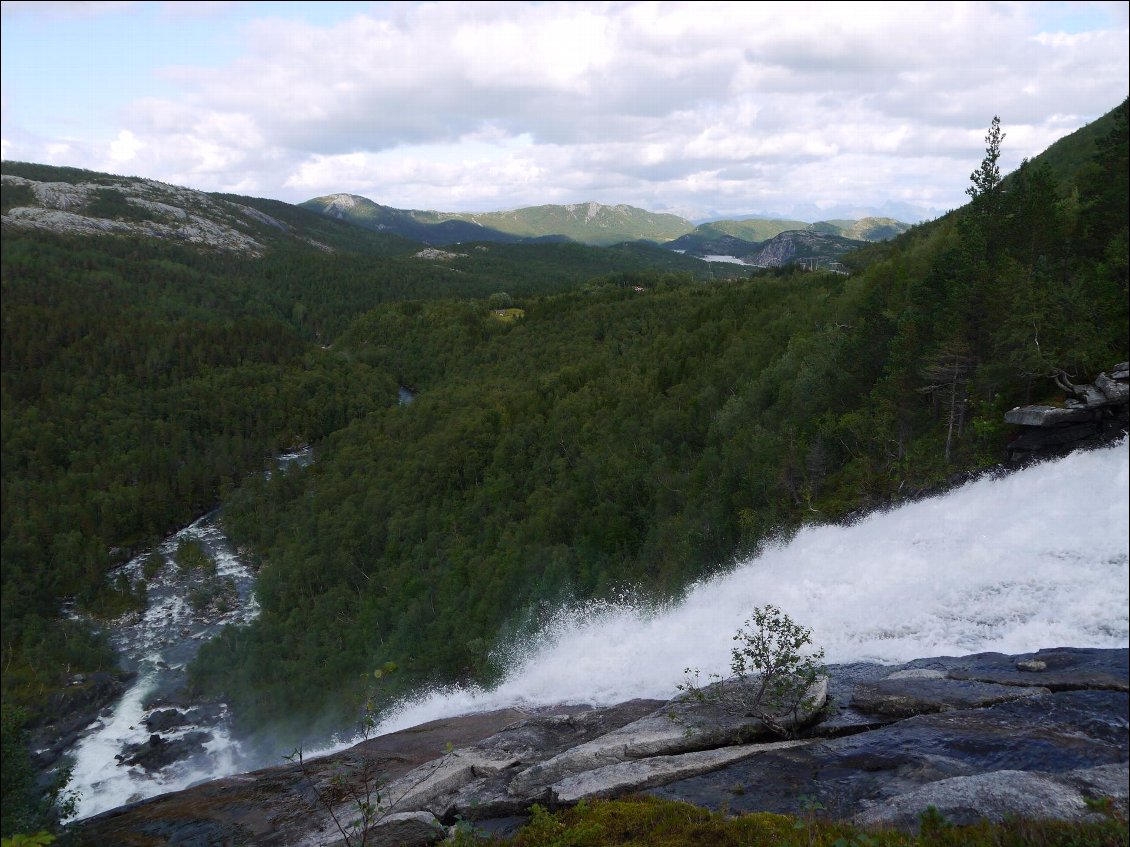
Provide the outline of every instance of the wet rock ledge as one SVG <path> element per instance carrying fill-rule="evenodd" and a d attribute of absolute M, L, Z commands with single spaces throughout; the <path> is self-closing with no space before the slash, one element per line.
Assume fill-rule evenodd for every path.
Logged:
<path fill-rule="evenodd" d="M 931 805 L 956 823 L 1009 815 L 1076 820 L 1094 814 L 1087 802 L 1108 797 L 1126 814 L 1130 749 L 1128 650 L 1056 648 L 1018 656 L 995 653 L 921 659 L 897 666 L 858 664 L 830 666 L 827 681 L 816 689 L 817 710 L 802 716 L 797 739 L 781 739 L 755 718 L 716 702 L 638 700 L 602 708 L 563 707 L 535 713 L 514 709 L 436 721 L 371 740 L 328 758 L 238 775 L 107 812 L 74 826 L 83 843 L 105 845 L 298 845 L 323 847 L 343 843 L 330 815 L 330 806 L 342 821 L 357 817 L 340 790 L 341 779 L 361 789 L 379 773 L 383 815 L 367 844 L 426 845 L 440 840 L 458 819 L 475 820 L 487 831 L 505 832 L 519 825 L 532 802 L 554 807 L 589 799 L 645 792 L 733 813 L 762 810 L 793 814 L 822 806 L 825 814 L 865 825 L 916 826 L 919 814 Z"/>

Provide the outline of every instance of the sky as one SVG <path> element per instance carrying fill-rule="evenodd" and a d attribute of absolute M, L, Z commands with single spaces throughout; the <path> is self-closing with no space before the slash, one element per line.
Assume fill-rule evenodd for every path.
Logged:
<path fill-rule="evenodd" d="M 292 202 L 339 192 L 358 194 L 390 207 L 475 212 L 574 202 L 622 203 L 697 220 L 762 215 L 809 220 L 879 214 L 911 222 L 935 217 L 966 202 L 965 188 L 983 156 L 988 125 L 998 115 L 1005 134 L 1000 165 L 1005 172 L 1121 103 L 1130 90 L 1128 2 L 901 3 L 507 2 L 402 3 L 340 2 L 2 2 L 2 158 L 64 165 Z"/>

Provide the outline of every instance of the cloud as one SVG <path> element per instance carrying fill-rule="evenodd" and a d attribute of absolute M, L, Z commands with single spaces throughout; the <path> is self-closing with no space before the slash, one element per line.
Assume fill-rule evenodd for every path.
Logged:
<path fill-rule="evenodd" d="M 243 29 L 244 55 L 230 66 L 168 69 L 181 94 L 135 101 L 110 142 L 71 145 L 108 166 L 123 158 L 158 177 L 204 188 L 244 188 L 292 200 L 338 191 L 361 192 L 390 205 L 474 209 L 586 199 L 737 213 L 757 208 L 894 202 L 941 210 L 961 204 L 966 179 L 982 153 L 984 129 L 995 113 L 1005 122 L 1005 168 L 1116 105 L 1127 93 L 1126 15 L 1117 5 L 1095 7 L 1107 30 L 1049 30 L 1045 6 L 1021 4 L 504 3 L 396 4 L 326 26 L 277 17 L 254 20 Z"/>
<path fill-rule="evenodd" d="M 5 0 L 0 6 L 4 18 L 23 16 L 46 17 L 58 20 L 80 18 L 89 18 L 128 11 L 141 5 L 130 0 L 90 0 L 86 2 L 59 0 L 52 2 L 44 0 Z"/>

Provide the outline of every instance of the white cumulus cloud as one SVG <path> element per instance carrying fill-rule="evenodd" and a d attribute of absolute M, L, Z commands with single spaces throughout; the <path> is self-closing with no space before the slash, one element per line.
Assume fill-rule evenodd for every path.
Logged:
<path fill-rule="evenodd" d="M 374 7 L 331 25 L 271 16 L 244 25 L 242 55 L 229 65 L 170 68 L 178 92 L 130 103 L 111 143 L 72 139 L 88 167 L 127 162 L 154 177 L 213 189 L 244 190 L 294 201 L 337 191 L 360 193 L 394 206 L 483 210 L 546 202 L 600 200 L 701 214 L 897 206 L 930 215 L 960 204 L 990 119 L 999 114 L 1007 134 L 1003 164 L 1008 168 L 1117 105 L 1128 94 L 1125 3 L 1091 7 L 1100 24 L 1079 32 L 1049 28 L 1044 3 L 526 3 L 398 3 Z"/>

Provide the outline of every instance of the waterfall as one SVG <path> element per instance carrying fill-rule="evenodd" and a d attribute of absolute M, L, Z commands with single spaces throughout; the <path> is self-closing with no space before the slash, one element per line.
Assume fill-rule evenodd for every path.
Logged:
<path fill-rule="evenodd" d="M 493 690 L 456 687 L 421 692 L 392 711 L 378 731 L 389 732 L 443 717 L 510 706 L 534 707 L 560 703 L 608 704 L 638 697 L 669 698 L 689 666 L 706 673 L 728 671 L 732 636 L 754 607 L 772 603 L 813 631 L 813 643 L 825 649 L 827 662 L 869 661 L 892 664 L 920 657 L 994 651 L 1017 653 L 1058 646 L 1127 647 L 1130 600 L 1130 452 L 1126 441 L 1112 447 L 1079 453 L 997 477 L 986 477 L 945 494 L 869 515 L 850 525 L 811 526 L 720 574 L 691 586 L 681 598 L 657 609 L 625 603 L 592 603 L 561 610 L 537 637 L 508 647 L 499 658 L 511 669 Z M 80 791 L 93 786 L 95 798 L 84 797 L 81 816 L 251 766 L 226 748 L 216 751 L 207 767 L 196 767 L 162 783 L 137 773 L 97 783 L 76 768 Z M 138 726 L 140 697 L 126 696 L 106 726 Z M 85 740 L 95 758 L 97 735 Z"/>
<path fill-rule="evenodd" d="M 506 679 L 492 690 L 456 688 L 427 692 L 402 705 L 380 728 L 385 732 L 468 711 L 569 702 L 607 704 L 638 697 L 669 698 L 686 667 L 728 673 L 732 636 L 753 608 L 770 602 L 813 631 L 813 643 L 825 648 L 828 663 L 859 661 L 897 663 L 920 657 L 994 651 L 1014 653 L 1059 646 L 1124 647 L 1128 646 L 1130 483 L 1127 442 L 1112 447 L 1073 455 L 995 478 L 984 478 L 942 495 L 873 514 L 847 526 L 811 526 L 723 574 L 692 586 L 681 599 L 655 611 L 629 604 L 590 604 L 560 612 L 537 640 L 510 648 Z"/>

